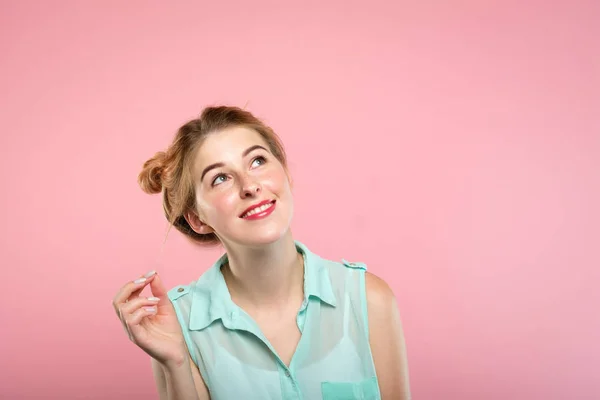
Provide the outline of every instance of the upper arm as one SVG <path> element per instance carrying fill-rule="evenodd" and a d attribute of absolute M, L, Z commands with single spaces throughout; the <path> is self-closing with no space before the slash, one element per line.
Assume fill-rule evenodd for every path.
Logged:
<path fill-rule="evenodd" d="M 167 382 L 162 365 L 152 357 L 151 357 L 153 374 L 159 395 L 159 400 L 168 400 L 168 391 Z M 201 376 L 197 367 L 190 356 L 189 360 L 193 381 L 198 394 L 198 398 L 201 400 L 210 400 L 210 395 L 202 377 Z"/>
<path fill-rule="evenodd" d="M 370 335 L 369 339 L 381 393 L 383 399 L 410 399 L 410 393 L 408 367 L 404 334 L 398 308 L 394 294 L 385 281 L 366 271 L 365 276 L 367 299 L 368 322 Z"/>

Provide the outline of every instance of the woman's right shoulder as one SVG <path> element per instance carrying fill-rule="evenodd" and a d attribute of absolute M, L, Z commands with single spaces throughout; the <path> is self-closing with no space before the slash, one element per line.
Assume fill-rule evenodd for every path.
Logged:
<path fill-rule="evenodd" d="M 196 282 L 191 282 L 190 284 L 184 285 L 178 285 L 170 289 L 167 293 L 169 298 L 172 302 L 177 301 L 183 297 L 189 295 L 190 291 L 194 287 Z"/>
<path fill-rule="evenodd" d="M 199 278 L 186 284 L 177 285 L 168 290 L 168 296 L 171 301 L 186 300 L 184 299 L 190 298 L 192 293 L 198 293 L 201 295 L 204 293 L 208 294 L 213 286 L 214 272 L 211 268 L 202 273 Z"/>

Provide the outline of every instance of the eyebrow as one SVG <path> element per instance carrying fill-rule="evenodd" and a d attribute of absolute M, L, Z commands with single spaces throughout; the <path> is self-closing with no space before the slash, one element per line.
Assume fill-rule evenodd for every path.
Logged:
<path fill-rule="evenodd" d="M 202 172 L 200 181 L 203 181 L 205 175 L 211 170 L 216 168 L 223 167 L 226 165 L 220 161 L 219 163 L 215 163 L 208 166 Z M 253 145 L 247 149 L 242 153 L 242 157 L 245 157 L 253 151 L 258 149 L 262 149 L 263 150 L 268 151 L 267 149 L 260 145 Z"/>

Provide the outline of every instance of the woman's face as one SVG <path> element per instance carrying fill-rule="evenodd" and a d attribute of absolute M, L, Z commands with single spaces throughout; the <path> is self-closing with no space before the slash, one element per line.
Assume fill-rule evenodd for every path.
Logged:
<path fill-rule="evenodd" d="M 253 129 L 242 127 L 233 127 L 208 135 L 197 152 L 194 167 L 198 216 L 202 222 L 210 227 L 224 241 L 250 246 L 272 243 L 280 238 L 288 231 L 293 213 L 293 202 L 288 174 L 277 158 L 270 152 L 269 147 L 261 135 Z"/>

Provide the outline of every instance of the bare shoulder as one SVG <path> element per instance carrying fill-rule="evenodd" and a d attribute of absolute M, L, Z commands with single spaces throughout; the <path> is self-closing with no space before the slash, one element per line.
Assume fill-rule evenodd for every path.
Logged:
<path fill-rule="evenodd" d="M 385 312 L 389 313 L 394 311 L 397 308 L 396 303 L 396 298 L 393 291 L 386 281 L 374 274 L 369 272 L 365 272 L 365 282 L 368 307 L 378 312 Z"/>
<path fill-rule="evenodd" d="M 406 346 L 402 324 L 394 292 L 386 281 L 372 273 L 366 272 L 365 279 L 369 332 L 369 340 L 379 384 L 383 399 L 397 399 L 406 400 L 411 398 L 410 391 Z"/>
<path fill-rule="evenodd" d="M 386 341 L 390 339 L 404 341 L 402 324 L 395 294 L 387 282 L 381 278 L 369 272 L 365 272 L 365 283 L 367 306 L 368 322 L 371 339 L 380 335 L 386 336 Z"/>

